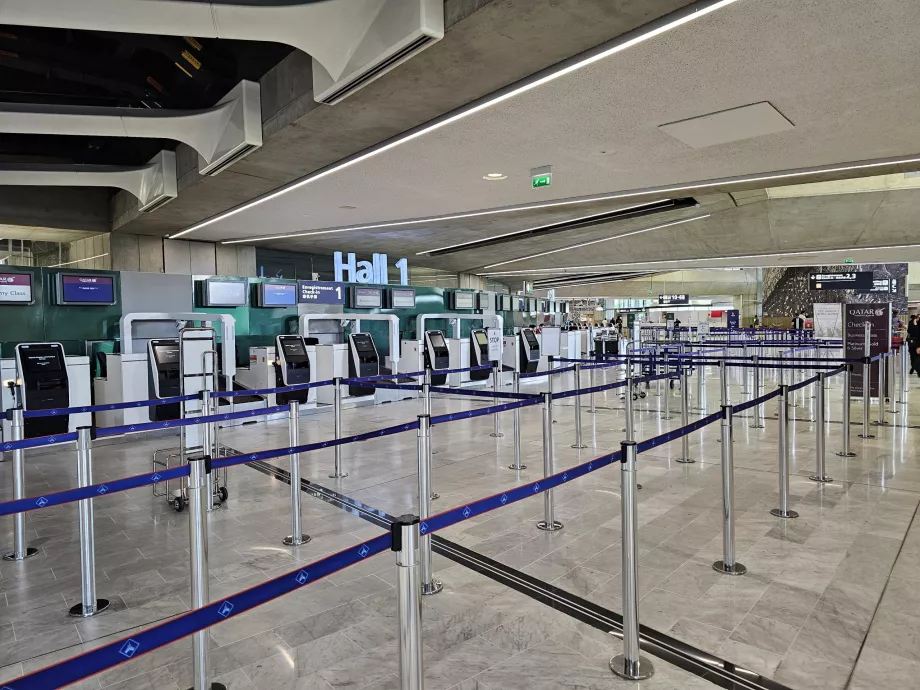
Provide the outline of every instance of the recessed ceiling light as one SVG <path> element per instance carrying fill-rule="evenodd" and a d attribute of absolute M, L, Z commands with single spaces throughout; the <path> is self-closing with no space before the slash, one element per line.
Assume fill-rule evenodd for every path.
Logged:
<path fill-rule="evenodd" d="M 484 174 L 483 179 L 489 181 L 498 181 L 507 179 L 507 175 L 502 173 L 489 173 L 485 175 Z"/>

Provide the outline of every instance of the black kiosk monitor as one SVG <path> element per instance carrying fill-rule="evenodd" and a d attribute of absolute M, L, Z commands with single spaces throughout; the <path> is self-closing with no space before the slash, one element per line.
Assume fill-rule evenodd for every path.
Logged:
<path fill-rule="evenodd" d="M 379 355 L 371 335 L 366 333 L 354 333 L 349 336 L 349 344 L 348 377 L 353 378 L 376 376 L 380 375 Z M 355 397 L 375 394 L 375 388 L 371 386 L 349 385 L 349 395 Z"/>
<path fill-rule="evenodd" d="M 181 396 L 181 381 L 179 341 L 175 339 L 153 339 L 148 342 L 148 387 L 151 399 L 162 399 Z M 148 407 L 150 421 L 164 421 L 177 419 L 181 418 L 181 403 L 172 403 Z"/>
<path fill-rule="evenodd" d="M 69 407 L 69 384 L 64 353 L 62 345 L 57 343 L 32 343 L 17 345 L 16 350 L 17 367 L 22 379 L 22 408 L 28 411 L 53 409 Z M 69 415 L 58 416 L 29 418 L 24 420 L 24 437 L 28 438 L 67 433 L 69 424 Z"/>
<path fill-rule="evenodd" d="M 311 368 L 304 338 L 298 335 L 278 335 L 276 339 L 276 360 L 275 364 L 276 378 L 277 387 L 311 383 Z M 277 404 L 281 405 L 293 402 L 306 403 L 308 399 L 309 389 L 303 389 L 282 393 L 277 393 L 276 398 Z"/>
<path fill-rule="evenodd" d="M 435 372 L 439 370 L 445 370 L 449 368 L 449 353 L 448 346 L 442 331 L 437 330 L 425 331 L 424 342 L 425 346 L 424 351 L 424 361 L 425 367 L 432 369 L 431 384 L 437 386 L 441 386 L 445 384 L 447 379 L 447 374 L 436 374 Z"/>
<path fill-rule="evenodd" d="M 472 329 L 470 336 L 470 366 L 475 367 L 489 365 L 492 364 L 488 357 L 488 335 L 486 329 Z M 490 370 L 482 369 L 484 370 L 470 371 L 470 380 L 485 380 L 489 378 L 490 374 Z"/>
<path fill-rule="evenodd" d="M 521 373 L 532 373 L 537 371 L 540 358 L 540 349 L 538 340 L 533 330 L 529 328 L 525 328 L 521 330 L 519 341 L 520 353 L 520 369 Z"/>

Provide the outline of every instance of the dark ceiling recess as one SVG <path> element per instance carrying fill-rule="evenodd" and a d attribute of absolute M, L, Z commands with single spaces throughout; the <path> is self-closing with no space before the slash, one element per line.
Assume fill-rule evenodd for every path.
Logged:
<path fill-rule="evenodd" d="M 293 50 L 287 46 L 271 43 L 117 33 L 0 25 L 0 101 L 5 102 L 146 108 L 153 109 L 199 109 L 211 107 L 243 79 L 257 81 Z M 90 164 L 143 164 L 164 148 L 175 148 L 175 142 L 78 136 L 0 135 L 0 162 L 66 162 Z"/>
<path fill-rule="evenodd" d="M 427 256 L 439 256 L 478 249 L 502 244 L 541 237 L 577 229 L 585 228 L 612 222 L 696 207 L 700 204 L 693 198 L 679 198 L 633 206 L 629 208 L 600 213 L 572 220 L 564 221 L 526 230 L 427 252 Z"/>

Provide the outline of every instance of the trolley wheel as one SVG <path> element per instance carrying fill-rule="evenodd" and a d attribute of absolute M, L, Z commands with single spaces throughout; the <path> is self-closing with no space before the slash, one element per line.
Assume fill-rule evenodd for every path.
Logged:
<path fill-rule="evenodd" d="M 221 503 L 226 502 L 229 496 L 229 493 L 226 487 L 220 487 L 218 490 L 218 497 Z"/>
<path fill-rule="evenodd" d="M 638 400 L 638 394 L 634 392 L 632 395 L 633 402 L 634 401 Z"/>
<path fill-rule="evenodd" d="M 173 501 L 173 506 L 176 512 L 182 512 L 184 508 L 184 501 L 182 497 L 176 497 Z"/>
<path fill-rule="evenodd" d="M 669 383 L 669 387 L 672 391 L 674 388 L 674 380 L 670 380 Z"/>
<path fill-rule="evenodd" d="M 639 397 L 643 398 L 643 399 L 647 397 L 647 395 L 646 391 L 640 391 L 639 396 Z"/>

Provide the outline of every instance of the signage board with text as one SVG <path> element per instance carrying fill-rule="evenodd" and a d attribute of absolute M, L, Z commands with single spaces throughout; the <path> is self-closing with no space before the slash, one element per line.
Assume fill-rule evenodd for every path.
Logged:
<path fill-rule="evenodd" d="M 873 283 L 873 273 L 869 271 L 854 271 L 850 272 L 828 273 L 809 273 L 809 290 L 845 290 L 868 291 L 872 289 Z"/>
<path fill-rule="evenodd" d="M 298 299 L 299 303 L 306 304 L 344 305 L 346 297 L 346 286 L 340 283 L 333 282 L 311 281 L 298 281 L 299 288 Z"/>
<path fill-rule="evenodd" d="M 0 273 L 0 303 L 13 304 L 31 304 L 33 300 L 31 273 Z"/>
<path fill-rule="evenodd" d="M 844 304 L 844 342 L 846 358 L 860 358 L 864 356 L 866 348 L 866 324 L 869 328 L 868 356 L 875 356 L 890 349 L 891 337 L 891 303 L 884 304 Z M 850 378 L 851 384 L 850 389 L 853 396 L 863 396 L 863 365 L 855 364 Z M 874 362 L 870 367 L 870 397 L 877 397 L 879 392 L 878 387 L 877 367 Z"/>
<path fill-rule="evenodd" d="M 669 294 L 665 295 L 659 295 L 658 302 L 660 306 L 685 305 L 689 305 L 689 295 L 685 294 Z"/>

